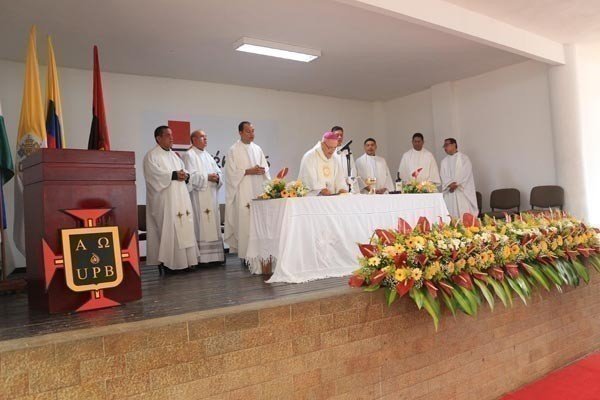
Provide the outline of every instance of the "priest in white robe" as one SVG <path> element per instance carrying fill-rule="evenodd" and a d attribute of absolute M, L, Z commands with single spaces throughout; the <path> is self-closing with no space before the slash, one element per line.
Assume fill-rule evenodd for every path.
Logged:
<path fill-rule="evenodd" d="M 199 253 L 199 264 L 225 261 L 223 242 L 220 223 L 220 213 L 218 199 L 218 191 L 222 185 L 222 172 L 211 155 L 206 151 L 207 141 L 207 136 L 204 131 L 198 130 L 191 133 L 192 147 L 182 155 L 186 169 L 190 175 L 188 187 L 193 207 L 195 232 Z"/>
<path fill-rule="evenodd" d="M 444 143 L 444 149 L 447 154 L 441 163 L 442 192 L 448 209 L 451 216 L 459 218 L 468 213 L 477 216 L 479 212 L 478 208 L 472 168 L 472 165 L 468 156 L 458 151 L 456 139 L 452 138 L 447 138 Z"/>
<path fill-rule="evenodd" d="M 309 195 L 331 195 L 348 192 L 348 187 L 345 180 L 345 175 L 341 169 L 340 163 L 335 154 L 338 142 L 337 140 L 338 136 L 332 132 L 326 132 L 320 141 L 311 149 L 305 153 L 301 161 L 298 179 L 309 189 Z"/>
<path fill-rule="evenodd" d="M 184 168 L 184 164 L 177 154 L 172 151 L 173 138 L 171 129 L 166 126 L 159 126 L 154 133 L 157 146 L 148 152 L 144 158 L 143 165 L 146 187 L 147 262 L 150 265 L 159 265 L 159 270 L 169 273 L 174 271 L 181 270 L 197 265 L 198 261 L 197 246 L 194 231 L 193 209 L 186 184 L 190 176 Z"/>
<path fill-rule="evenodd" d="M 383 194 L 394 190 L 394 184 L 386 160 L 382 157 L 376 155 L 377 145 L 375 138 L 369 138 L 364 141 L 364 146 L 365 154 L 360 157 L 356 160 L 356 165 L 358 177 L 358 181 L 361 188 L 361 192 L 368 193 L 373 189 L 378 194 Z M 369 182 L 375 181 L 372 188 Z"/>
<path fill-rule="evenodd" d="M 225 211 L 225 242 L 229 245 L 231 253 L 237 253 L 241 259 L 245 260 L 249 236 L 250 214 L 253 199 L 257 198 L 263 193 L 265 181 L 270 180 L 269 167 L 262 149 L 254 143 L 255 134 L 254 128 L 250 122 L 242 121 L 238 127 L 240 138 L 229 150 L 226 156 L 225 163 L 226 204 Z"/>
<path fill-rule="evenodd" d="M 415 178 L 412 174 L 417 174 L 416 179 L 418 182 L 429 181 L 439 186 L 441 183 L 438 167 L 435 158 L 431 152 L 424 148 L 424 139 L 422 133 L 415 133 L 412 138 L 413 149 L 410 150 L 403 154 L 398 171 L 403 182 L 408 182 Z M 420 168 L 421 170 L 417 173 Z"/>
<path fill-rule="evenodd" d="M 350 192 L 357 194 L 360 192 L 357 177 L 357 172 L 354 155 L 347 149 L 342 150 L 344 139 L 344 129 L 340 126 L 335 126 L 330 130 L 339 137 L 335 154 L 340 165 L 340 168 L 344 175 L 344 179 L 348 188 L 350 185 Z M 350 169 L 348 169 L 348 153 L 350 157 Z"/>

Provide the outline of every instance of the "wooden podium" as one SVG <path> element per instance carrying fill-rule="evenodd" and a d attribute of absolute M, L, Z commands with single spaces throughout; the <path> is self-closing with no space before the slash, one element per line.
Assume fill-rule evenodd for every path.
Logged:
<path fill-rule="evenodd" d="M 141 284 L 138 255 L 135 156 L 134 152 L 63 149 L 48 149 L 44 148 L 28 157 L 23 164 L 23 172 L 27 270 L 29 303 L 30 307 L 45 310 L 51 313 L 88 310 L 113 306 L 141 298 Z M 98 239 L 99 248 L 109 247 L 117 249 L 118 262 L 122 276 L 110 283 L 104 282 L 103 289 L 91 290 L 73 285 L 73 272 L 75 268 L 67 270 L 67 266 L 76 263 L 71 254 L 63 254 L 63 240 L 66 230 L 78 228 L 100 229 L 97 227 L 112 227 L 114 234 L 114 243 L 104 238 Z M 100 268 L 104 250 L 88 249 L 81 242 L 80 247 L 92 255 L 90 269 L 95 277 Z M 96 287 L 90 272 L 86 287 Z M 106 282 L 115 274 L 114 265 L 110 266 Z"/>

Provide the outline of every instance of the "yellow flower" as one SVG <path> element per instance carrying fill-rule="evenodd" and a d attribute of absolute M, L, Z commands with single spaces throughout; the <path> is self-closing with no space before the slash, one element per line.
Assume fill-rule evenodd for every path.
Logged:
<path fill-rule="evenodd" d="M 410 248 L 414 248 L 416 244 L 414 240 L 414 238 L 408 238 L 406 241 L 406 246 Z"/>
<path fill-rule="evenodd" d="M 469 228 L 470 231 L 474 233 L 476 233 L 480 232 L 480 228 L 476 226 L 473 226 Z"/>
<path fill-rule="evenodd" d="M 513 244 L 510 250 L 513 256 L 517 256 L 520 252 L 520 248 L 517 244 Z"/>
<path fill-rule="evenodd" d="M 401 254 L 406 251 L 405 247 L 402 245 L 398 243 L 397 242 L 394 246 L 397 252 L 397 254 Z"/>
<path fill-rule="evenodd" d="M 540 247 L 542 251 L 547 251 L 548 249 L 548 243 L 546 241 L 542 241 L 540 244 Z"/>
<path fill-rule="evenodd" d="M 505 260 L 506 259 L 510 258 L 511 254 L 511 250 L 510 247 L 506 246 L 504 246 L 502 250 L 502 256 Z"/>
<path fill-rule="evenodd" d="M 463 269 L 466 264 L 466 261 L 463 259 L 459 259 L 455 264 L 456 268 L 460 271 L 462 269 Z"/>
<path fill-rule="evenodd" d="M 422 270 L 418 268 L 413 268 L 412 271 L 411 275 L 412 279 L 417 280 L 419 280 L 422 276 Z"/>
<path fill-rule="evenodd" d="M 557 250 L 558 246 L 558 244 L 556 240 L 554 241 L 552 241 L 550 245 L 551 250 L 553 251 Z"/>
<path fill-rule="evenodd" d="M 454 262 L 450 262 L 446 265 L 446 269 L 450 274 L 454 273 L 455 267 L 455 266 Z"/>
<path fill-rule="evenodd" d="M 558 236 L 556 241 L 557 241 L 558 246 L 563 246 L 564 243 L 563 240 L 562 236 Z"/>
<path fill-rule="evenodd" d="M 297 197 L 297 195 L 296 191 L 292 190 L 291 190 L 287 193 L 289 193 L 289 197 Z"/>
<path fill-rule="evenodd" d="M 467 261 L 467 264 L 472 267 L 476 265 L 476 261 L 474 257 L 469 257 Z"/>
<path fill-rule="evenodd" d="M 436 261 L 426 268 L 425 273 L 425 279 L 430 280 L 440 271 L 441 267 L 440 262 Z"/>
<path fill-rule="evenodd" d="M 401 269 L 397 269 L 395 273 L 395 279 L 400 282 L 402 282 L 406 280 L 411 274 L 411 270 L 410 270 L 406 268 L 399 268 Z"/>
<path fill-rule="evenodd" d="M 481 254 L 481 262 L 485 264 L 487 264 L 489 260 L 489 254 L 486 252 L 485 252 Z"/>
<path fill-rule="evenodd" d="M 286 190 L 282 190 L 284 191 L 281 191 L 281 196 L 282 198 L 286 198 L 290 197 L 288 192 Z"/>
<path fill-rule="evenodd" d="M 370 258 L 369 257 L 368 264 L 370 266 L 378 266 L 380 264 L 381 260 L 379 257 L 375 256 Z"/>

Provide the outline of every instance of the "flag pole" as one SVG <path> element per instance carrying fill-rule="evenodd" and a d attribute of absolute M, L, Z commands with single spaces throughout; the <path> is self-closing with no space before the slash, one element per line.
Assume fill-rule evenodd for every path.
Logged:
<path fill-rule="evenodd" d="M 14 279 L 8 280 L 6 272 L 6 239 L 4 225 L 4 201 L 3 196 L 1 196 L 0 203 L 0 251 L 2 271 L 0 282 L 0 294 L 23 291 L 26 287 L 26 281 L 23 279 Z M 2 184 L 1 179 L 0 180 L 0 184 Z"/>

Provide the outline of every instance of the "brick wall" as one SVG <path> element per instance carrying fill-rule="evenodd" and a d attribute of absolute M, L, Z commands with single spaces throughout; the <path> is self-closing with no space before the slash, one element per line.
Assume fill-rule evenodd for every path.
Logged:
<path fill-rule="evenodd" d="M 0 343 L 0 399 L 201 399 L 356 399 L 360 398 L 409 399 L 431 398 L 492 399 L 600 348 L 600 276 L 593 274 L 592 284 L 562 293 L 542 293 L 527 308 L 516 299 L 513 309 L 505 309 L 500 302 L 493 313 L 486 309 L 476 318 L 446 315 L 437 334 L 427 314 L 419 311 L 405 298 L 389 308 L 384 304 L 382 293 L 368 294 L 348 289 L 337 290 L 348 294 L 266 308 L 257 304 L 205 314 L 195 314 L 86 331 Z"/>

